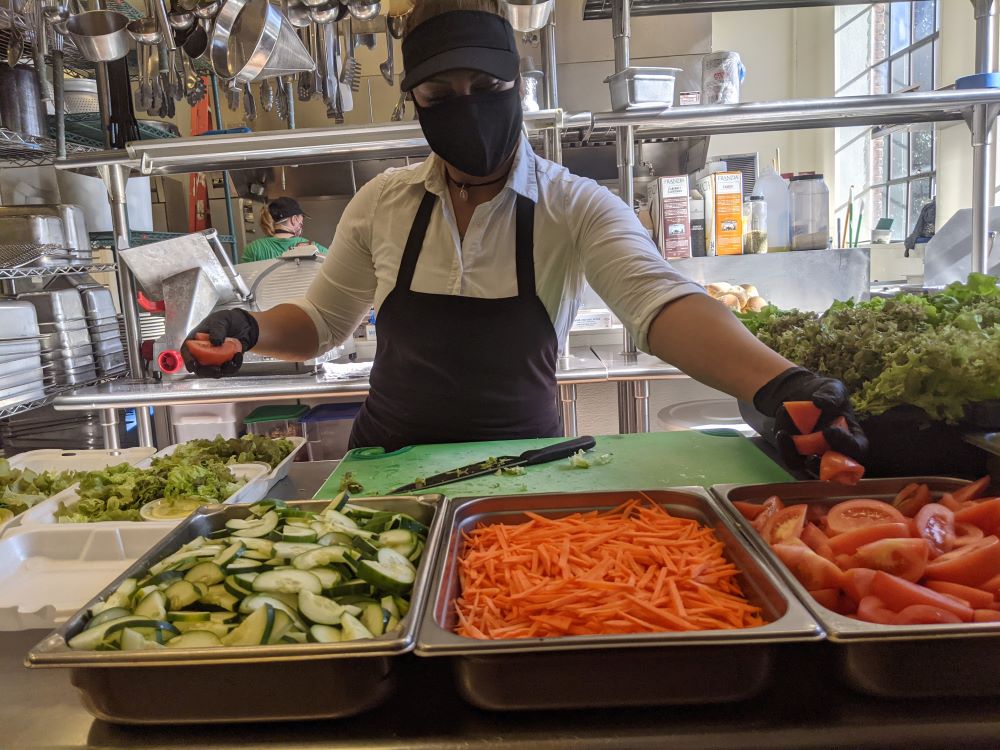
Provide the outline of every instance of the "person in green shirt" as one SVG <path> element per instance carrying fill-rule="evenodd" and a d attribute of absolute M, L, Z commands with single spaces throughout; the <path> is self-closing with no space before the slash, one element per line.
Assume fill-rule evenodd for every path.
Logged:
<path fill-rule="evenodd" d="M 297 201 L 290 197 L 280 197 L 266 204 L 261 210 L 259 219 L 261 227 L 266 236 L 256 240 L 245 247 L 241 259 L 244 263 L 258 261 L 276 259 L 292 248 L 304 244 L 314 244 L 324 256 L 328 251 L 325 246 L 302 237 L 305 218 L 308 218 Z"/>

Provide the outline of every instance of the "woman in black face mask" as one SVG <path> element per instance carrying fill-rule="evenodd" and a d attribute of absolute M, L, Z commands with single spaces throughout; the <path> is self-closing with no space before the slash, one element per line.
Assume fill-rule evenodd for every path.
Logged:
<path fill-rule="evenodd" d="M 555 383 L 556 356 L 579 308 L 585 277 L 632 333 L 639 347 L 671 362 L 707 384 L 754 403 L 763 412 L 791 424 L 780 405 L 785 401 L 811 399 L 823 408 L 823 426 L 844 415 L 850 429 L 827 429 L 832 448 L 859 458 L 868 445 L 852 413 L 843 385 L 796 367 L 757 341 L 726 308 L 667 265 L 630 208 L 604 188 L 536 155 L 523 135 L 515 37 L 496 0 L 421 0 L 411 14 L 402 46 L 406 74 L 401 86 L 411 94 L 432 155 L 425 163 L 384 173 L 361 188 L 344 213 L 320 275 L 304 299 L 253 315 L 239 310 L 214 313 L 198 328 L 219 342 L 228 335 L 268 356 L 305 360 L 347 339 L 373 303 L 377 312 L 378 340 L 369 396 L 355 423 L 351 445 L 396 449 L 409 444 L 545 437 L 561 434 Z M 220 369 L 194 368 L 201 374 L 219 376 L 239 364 Z"/>

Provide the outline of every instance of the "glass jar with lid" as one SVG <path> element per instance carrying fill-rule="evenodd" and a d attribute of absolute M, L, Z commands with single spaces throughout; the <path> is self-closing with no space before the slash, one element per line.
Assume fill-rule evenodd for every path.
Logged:
<path fill-rule="evenodd" d="M 768 232 L 767 203 L 762 195 L 751 195 L 748 202 L 749 210 L 748 228 L 744 238 L 744 254 L 766 254 L 768 250 Z"/>
<path fill-rule="evenodd" d="M 792 251 L 826 249 L 829 242 L 829 191 L 822 174 L 804 174 L 791 177 L 789 191 L 789 202 L 791 225 L 791 247 Z"/>

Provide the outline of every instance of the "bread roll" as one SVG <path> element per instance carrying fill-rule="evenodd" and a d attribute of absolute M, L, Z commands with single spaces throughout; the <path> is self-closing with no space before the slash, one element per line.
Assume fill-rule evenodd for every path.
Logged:
<path fill-rule="evenodd" d="M 737 286 L 733 286 L 729 293 L 737 297 L 739 300 L 741 308 L 746 305 L 750 298 L 746 291 L 741 287 Z"/>
<path fill-rule="evenodd" d="M 755 296 L 748 300 L 746 307 L 746 311 L 759 312 L 768 305 L 767 300 L 759 296 Z"/>
<path fill-rule="evenodd" d="M 760 296 L 758 291 L 756 287 L 752 284 L 740 284 L 741 288 L 746 291 L 748 298 L 752 298 Z"/>
<path fill-rule="evenodd" d="M 723 294 L 717 299 L 731 309 L 738 312 L 741 311 L 741 305 L 740 298 L 734 294 Z"/>
<path fill-rule="evenodd" d="M 718 299 L 722 295 L 730 293 L 731 285 L 725 282 L 718 283 L 710 283 L 705 285 L 706 291 L 712 296 Z"/>

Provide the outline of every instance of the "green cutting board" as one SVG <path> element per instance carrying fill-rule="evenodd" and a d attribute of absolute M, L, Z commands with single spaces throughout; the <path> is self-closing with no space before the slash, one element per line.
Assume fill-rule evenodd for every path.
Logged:
<path fill-rule="evenodd" d="M 575 468 L 566 460 L 528 467 L 524 476 L 497 476 L 492 474 L 427 490 L 457 496 L 510 494 L 520 492 L 532 493 L 640 489 L 727 483 L 763 483 L 791 481 L 791 477 L 747 439 L 734 432 L 725 430 L 710 434 L 694 431 L 648 433 L 597 437 L 597 446 L 589 455 L 613 454 L 609 463 L 585 469 Z M 338 493 L 342 477 L 348 472 L 365 487 L 361 495 L 383 495 L 414 480 L 497 456 L 514 455 L 560 441 L 556 439 L 523 440 L 411 446 L 386 455 L 381 449 L 362 448 L 350 451 L 317 494 L 315 499 L 330 499 Z"/>

